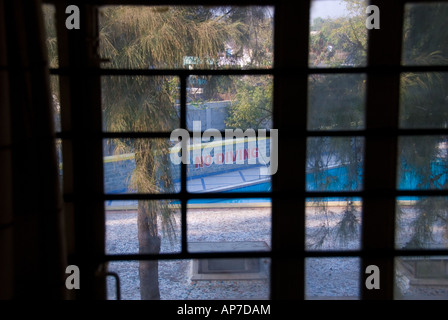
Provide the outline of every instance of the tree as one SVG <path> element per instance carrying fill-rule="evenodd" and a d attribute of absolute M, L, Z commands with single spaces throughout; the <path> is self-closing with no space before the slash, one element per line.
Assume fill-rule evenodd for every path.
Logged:
<path fill-rule="evenodd" d="M 196 67 L 218 67 L 219 54 L 224 51 L 226 41 L 239 33 L 240 21 L 230 22 L 211 8 L 199 7 L 110 7 L 102 11 L 100 37 L 101 55 L 110 59 L 108 67 L 145 69 L 150 68 L 184 68 L 184 57 L 193 57 Z M 179 85 L 176 78 L 164 76 L 158 77 L 115 77 L 105 78 L 103 82 L 103 102 L 106 129 L 114 131 L 170 131 L 179 126 L 178 111 L 175 107 L 176 92 Z M 115 139 L 117 148 L 134 152 L 136 167 L 132 176 L 132 186 L 140 193 L 156 193 L 172 191 L 173 186 L 168 155 L 169 143 L 163 139 L 136 139 L 132 141 Z M 174 224 L 173 215 L 166 203 L 146 201 L 139 201 L 138 210 L 138 233 L 140 253 L 158 253 L 161 247 L 157 217 L 162 217 L 162 226 L 165 231 L 172 231 Z M 158 286 L 158 261 L 140 261 L 140 290 L 142 299 L 160 299 Z"/>
<path fill-rule="evenodd" d="M 308 114 L 308 130 L 351 130 L 364 128 L 365 75 L 336 74 L 332 75 L 312 75 L 309 79 Z M 310 40 L 310 65 L 354 66 L 365 64 L 367 51 L 367 31 L 365 27 L 365 1 L 355 0 L 344 0 L 349 14 L 345 17 L 333 19 L 316 19 L 313 24 Z M 313 138 L 308 140 L 308 155 L 309 185 L 316 190 L 354 190 L 361 185 L 362 173 L 362 142 L 358 139 L 330 138 Z M 400 99 L 400 128 L 446 128 L 448 124 L 448 75 L 442 72 L 402 73 Z M 407 11 L 404 28 L 404 63 L 412 65 L 446 65 L 448 61 L 448 44 L 445 40 L 447 27 L 448 6 L 441 4 L 412 4 Z M 399 172 L 398 180 L 403 184 L 413 180 L 414 185 L 401 185 L 400 188 L 427 189 L 444 189 L 448 187 L 447 136 L 428 136 L 424 137 L 400 137 Z M 412 208 L 414 215 L 406 229 L 411 231 L 411 239 L 404 245 L 408 248 L 420 248 L 434 245 L 433 230 L 437 226 L 444 230 L 445 240 L 448 236 L 448 201 L 445 197 L 431 198 L 420 197 Z M 241 86 L 236 105 L 241 104 L 242 108 L 232 108 L 229 125 L 254 126 L 266 119 L 266 114 L 257 114 L 259 105 L 267 105 L 254 100 L 256 90 Z M 356 208 L 346 199 L 347 206 L 336 225 L 336 236 L 346 240 L 352 237 L 349 232 L 358 232 L 355 226 L 361 222 L 355 218 Z M 310 246 L 320 246 L 331 236 L 329 218 L 331 211 L 326 202 L 316 200 L 317 207 L 324 219 L 321 228 L 311 235 Z M 330 166 L 343 165 L 347 170 L 329 170 Z M 402 219 L 406 210 L 399 206 L 398 219 Z"/>
<path fill-rule="evenodd" d="M 265 76 L 252 77 L 248 76 L 241 79 L 235 79 L 236 93 L 230 109 L 230 114 L 226 121 L 226 126 L 230 128 L 240 128 L 244 130 L 249 128 L 257 130 L 258 129 L 268 129 L 272 127 L 272 101 L 273 83 L 271 77 Z"/>
<path fill-rule="evenodd" d="M 100 34 L 102 56 L 110 59 L 110 63 L 104 67 L 123 68 L 184 68 L 184 56 L 193 57 L 197 68 L 227 68 L 242 67 L 231 63 L 224 65 L 219 62 L 230 45 L 233 49 L 227 61 L 235 62 L 247 55 L 249 60 L 244 67 L 269 67 L 273 50 L 269 31 L 272 21 L 267 13 L 254 8 L 164 7 L 113 7 L 103 10 Z M 156 77 L 103 77 L 103 103 L 106 129 L 114 131 L 169 131 L 178 126 L 178 111 L 175 107 L 179 83 L 175 77 L 160 76 Z M 365 78 L 357 75 L 318 75 L 309 78 L 309 130 L 349 130 L 363 128 Z M 316 20 L 310 44 L 310 63 L 336 66 L 365 64 L 367 48 L 367 35 L 365 24 L 364 0 L 345 0 L 350 13 L 349 17 Z M 443 73 L 403 73 L 401 83 L 400 126 L 410 128 L 446 128 L 448 116 L 447 100 L 448 76 Z M 354 190 L 360 185 L 362 158 L 362 143 L 356 139 L 334 138 L 309 139 L 308 152 L 309 170 L 313 172 L 314 185 L 319 190 L 338 188 Z M 412 5 L 406 12 L 403 62 L 407 64 L 446 64 L 448 56 L 446 37 L 447 23 L 448 7 L 440 4 Z M 271 119 L 272 83 L 269 77 L 254 76 L 232 80 L 213 77 L 208 79 L 209 92 L 227 93 L 233 100 L 228 126 L 257 128 L 267 126 Z M 419 188 L 447 188 L 446 136 L 415 138 L 400 138 L 400 173 L 417 178 Z M 116 148 L 135 152 L 136 168 L 132 178 L 133 186 L 138 192 L 154 193 L 172 190 L 172 174 L 166 158 L 169 143 L 160 139 L 114 140 Z M 431 245 L 433 225 L 442 226 L 448 236 L 448 201 L 444 198 L 419 198 L 415 207 L 416 215 L 411 221 L 412 235 L 406 246 L 410 248 L 418 248 Z M 160 249 L 159 227 L 169 233 L 174 223 L 171 208 L 164 203 L 140 202 L 138 211 L 139 240 L 142 253 L 157 253 Z M 159 298 L 157 279 L 157 262 L 141 262 L 141 298 Z M 337 237 L 345 242 L 357 231 L 356 209 L 350 199 L 346 199 L 347 204 L 339 221 Z M 346 171 L 321 173 L 331 164 L 346 165 Z M 323 227 L 314 244 L 322 244 L 330 227 L 329 223 Z M 49 48 L 54 45 L 54 35 L 48 37 Z M 321 204 L 324 215 L 330 213 L 328 208 Z M 158 224 L 157 217 L 162 217 L 162 224 Z M 208 99 L 217 98 L 210 93 Z M 49 53 L 54 57 L 54 50 Z"/>
<path fill-rule="evenodd" d="M 238 32 L 235 37 L 226 42 L 226 53 L 221 68 L 271 68 L 273 59 L 273 19 L 271 9 L 264 7 L 226 7 L 221 9 L 231 22 L 236 24 Z M 219 100 L 223 99 L 232 101 L 232 106 L 230 110 L 230 116 L 227 120 L 227 127 L 233 127 L 244 128 L 248 127 L 257 128 L 263 123 L 264 127 L 268 126 L 272 117 L 272 78 L 265 76 L 247 76 L 243 77 L 233 76 L 229 77 L 211 76 L 206 79 L 207 83 L 204 89 L 203 100 Z M 201 99 L 194 99 L 195 103 Z"/>
<path fill-rule="evenodd" d="M 272 42 L 269 38 L 272 19 L 267 19 L 268 14 L 265 9 L 250 7 L 222 7 L 218 8 L 202 7 L 155 7 L 151 8 L 113 7 L 104 10 L 101 17 L 102 21 L 100 33 L 101 55 L 111 60 L 107 67 L 124 68 L 227 68 L 261 67 L 268 66 L 271 60 Z M 179 126 L 178 111 L 175 106 L 179 84 L 175 77 L 103 77 L 103 103 L 106 129 L 114 131 L 170 131 Z M 124 140 L 113 141 L 117 149 L 128 150 L 135 153 L 136 167 L 132 177 L 132 185 L 138 192 L 153 193 L 169 191 L 173 189 L 171 167 L 168 163 L 168 142 L 155 139 L 149 140 L 139 139 L 134 141 Z M 138 222 L 140 253 L 155 253 L 160 251 L 157 216 L 162 216 L 162 229 L 170 231 L 173 224 L 172 215 L 165 204 L 154 207 L 154 203 L 139 201 Z M 157 276 L 157 262 L 140 262 L 141 293 L 142 299 L 159 299 Z M 233 81 L 207 81 L 208 91 L 218 88 L 233 86 Z M 243 60 L 243 65 L 236 63 Z"/>
<path fill-rule="evenodd" d="M 404 128 L 446 128 L 448 116 L 448 77 L 446 73 L 434 72 L 412 73 L 403 73 L 401 80 L 401 97 L 400 126 Z M 446 38 L 448 6 L 444 4 L 413 4 L 406 12 L 404 27 L 404 44 L 403 63 L 410 65 L 446 65 L 448 61 L 448 45 L 445 40 Z M 415 182 L 403 187 L 414 189 L 448 189 L 448 161 L 446 153 L 447 136 L 424 136 L 422 137 L 405 137 L 400 139 L 401 178 L 407 175 Z M 447 246 L 448 232 L 448 199 L 444 197 L 419 197 L 414 207 L 415 212 L 410 223 L 411 237 L 403 246 L 411 249 L 440 246 L 434 239 L 435 226 L 441 229 L 444 237 L 444 245 Z M 400 208 L 400 223 L 405 219 L 406 209 Z"/>
<path fill-rule="evenodd" d="M 313 76 L 309 84 L 309 128 L 314 130 L 331 129 L 355 129 L 363 127 L 363 76 L 351 79 L 347 75 Z M 364 63 L 367 49 L 367 35 L 364 24 L 365 18 L 363 1 L 345 0 L 349 13 L 349 17 L 320 21 L 311 37 L 311 54 L 315 65 L 322 63 L 333 66 L 356 65 Z M 446 128 L 448 113 L 447 95 L 448 76 L 438 72 L 404 73 L 401 78 L 400 128 Z M 441 4 L 423 4 L 409 6 L 405 19 L 403 63 L 411 65 L 439 65 L 448 63 L 448 46 L 445 40 L 447 32 L 440 32 L 448 27 L 445 17 L 448 12 L 448 6 Z M 448 164 L 446 154 L 447 136 L 427 136 L 423 137 L 400 137 L 399 174 L 400 188 L 409 189 L 444 189 L 448 187 L 447 176 Z M 412 208 L 412 219 L 404 217 L 410 211 L 403 207 L 398 207 L 398 218 L 401 224 L 407 218 L 406 230 L 410 230 L 410 238 L 405 245 L 406 248 L 417 248 L 436 246 L 433 232 L 436 226 L 443 228 L 446 240 L 448 233 L 448 201 L 445 197 L 433 198 L 419 197 Z M 310 167 L 319 170 L 328 165 L 320 163 L 323 152 L 329 152 L 341 162 L 345 153 L 350 151 L 345 144 L 335 145 L 318 138 L 309 143 L 309 152 L 316 154 L 309 159 L 321 159 L 315 163 L 310 163 Z M 315 185 L 328 190 L 341 183 L 341 176 L 324 173 L 325 177 L 316 177 Z M 315 244 L 320 245 L 329 234 L 328 226 L 315 233 Z M 338 55 L 329 56 L 326 48 L 330 45 L 346 59 L 337 59 Z M 323 204 L 323 211 L 328 214 Z"/>
<path fill-rule="evenodd" d="M 331 19 L 316 18 L 313 25 L 310 40 L 310 63 L 313 65 L 324 65 L 335 66 L 342 65 L 351 66 L 362 65 L 366 63 L 367 47 L 367 31 L 365 27 L 365 20 L 366 16 L 364 11 L 366 6 L 366 1 L 362 0 L 344 0 L 347 10 L 347 16 Z"/>

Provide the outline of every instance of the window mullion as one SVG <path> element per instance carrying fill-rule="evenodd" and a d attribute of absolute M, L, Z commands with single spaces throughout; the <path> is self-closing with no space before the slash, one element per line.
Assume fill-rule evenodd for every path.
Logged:
<path fill-rule="evenodd" d="M 397 144 L 397 136 L 367 135 L 366 140 L 365 163 L 364 175 L 366 196 L 363 202 L 362 244 L 365 254 L 362 260 L 361 279 L 366 279 L 365 269 L 370 265 L 378 265 L 380 272 L 380 290 L 368 289 L 365 285 L 365 280 L 360 282 L 362 299 L 393 299 L 394 271 L 393 256 L 381 256 L 382 251 L 386 252 L 394 248 L 395 214 L 395 198 L 392 193 L 396 188 Z M 402 36 L 403 6 L 401 1 L 375 0 L 370 3 L 379 7 L 381 14 L 380 29 L 369 30 L 369 38 L 368 61 L 370 67 L 395 67 L 400 65 Z M 400 73 L 368 73 L 367 82 L 366 121 L 366 128 L 374 131 L 389 130 L 397 130 L 398 121 Z"/>
<path fill-rule="evenodd" d="M 304 201 L 306 150 L 306 135 L 300 134 L 306 131 L 307 91 L 307 73 L 294 73 L 293 69 L 300 69 L 305 70 L 308 66 L 308 49 L 310 1 L 280 1 L 275 10 L 275 20 L 274 43 L 275 52 L 274 67 L 277 72 L 274 81 L 274 128 L 278 129 L 281 140 L 278 147 L 278 159 L 281 169 L 272 177 L 273 189 L 274 193 L 284 193 L 303 195 L 286 199 L 273 198 L 272 210 L 272 246 L 273 254 L 271 274 L 271 299 L 304 299 L 304 256 L 300 254 L 305 249 L 305 206 Z M 295 135 L 282 135 L 282 131 L 288 132 L 292 129 L 297 130 Z M 279 258 L 277 254 L 290 257 L 288 259 Z M 296 256 L 291 252 L 300 252 Z"/>
<path fill-rule="evenodd" d="M 67 30 L 64 25 L 65 20 L 58 19 L 58 33 L 60 41 L 60 67 L 69 69 L 68 76 L 61 79 L 62 131 L 69 130 L 70 138 L 64 142 L 64 173 L 64 178 L 69 177 L 69 181 L 64 181 L 64 192 L 73 195 L 72 203 L 68 206 L 74 222 L 71 255 L 68 262 L 78 266 L 83 274 L 80 285 L 83 289 L 76 292 L 76 299 L 105 299 L 105 284 L 104 277 L 97 277 L 99 258 L 105 254 L 105 243 L 104 202 L 99 200 L 104 191 L 103 170 L 103 145 L 101 137 L 102 130 L 101 91 L 100 76 L 87 72 L 92 68 L 99 68 L 99 59 L 97 55 L 98 19 L 96 6 L 80 5 L 80 30 Z M 59 18 L 65 13 L 65 6 L 57 6 Z"/>

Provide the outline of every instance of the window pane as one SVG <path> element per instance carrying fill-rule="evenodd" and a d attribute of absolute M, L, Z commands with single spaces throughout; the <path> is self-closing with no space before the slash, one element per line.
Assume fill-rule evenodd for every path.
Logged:
<path fill-rule="evenodd" d="M 188 252 L 244 252 L 248 251 L 269 252 L 271 247 L 271 203 L 266 199 L 195 199 L 188 202 L 187 218 L 188 230 Z M 194 286 L 190 298 L 195 299 L 220 299 L 224 298 L 245 299 L 269 299 L 270 260 L 266 258 L 242 258 L 240 259 L 201 259 L 192 261 L 192 279 Z"/>
<path fill-rule="evenodd" d="M 367 5 L 367 1 L 354 1 L 346 2 L 330 0 L 314 0 L 311 3 L 310 24 L 309 66 L 322 68 L 333 67 L 349 67 L 362 66 L 366 65 L 367 47 L 366 9 Z"/>
<path fill-rule="evenodd" d="M 114 200 L 105 202 L 106 244 L 106 254 L 132 254 L 145 253 L 149 254 L 168 253 L 176 253 L 181 251 L 180 245 L 181 239 L 180 207 L 176 200 L 126 201 Z M 148 228 L 140 231 L 143 234 L 139 235 L 138 222 L 137 224 L 139 214 L 147 218 Z M 139 242 L 139 237 L 146 240 L 146 242 Z"/>
<path fill-rule="evenodd" d="M 360 258 L 307 258 L 305 262 L 306 281 L 305 288 L 305 298 L 312 300 L 333 300 L 337 299 L 344 300 L 348 300 L 359 299 L 360 295 L 359 290 Z"/>
<path fill-rule="evenodd" d="M 396 247 L 400 249 L 420 249 L 424 248 L 439 249 L 445 249 L 448 245 L 448 198 L 444 197 L 399 197 L 397 201 Z"/>
<path fill-rule="evenodd" d="M 306 204 L 306 246 L 308 250 L 355 250 L 361 247 L 360 243 L 362 202 L 360 198 L 308 198 Z"/>
<path fill-rule="evenodd" d="M 152 293 L 159 292 L 161 300 L 227 300 L 231 299 L 236 300 L 257 300 L 269 298 L 269 273 L 265 266 L 270 264 L 270 259 L 260 259 L 260 268 L 265 274 L 265 278 L 253 280 L 248 279 L 236 280 L 192 280 L 192 269 L 195 261 L 190 260 L 164 260 L 156 261 L 158 269 L 156 280 L 158 285 L 151 282 L 152 286 L 143 285 L 140 278 L 138 261 L 124 262 L 110 262 L 108 265 L 108 271 L 117 273 L 120 278 L 122 300 L 140 300 L 142 296 L 140 292 L 142 288 Z M 107 277 L 107 296 L 110 301 L 116 299 L 116 281 L 111 277 Z M 212 309 L 211 314 L 215 313 Z"/>
<path fill-rule="evenodd" d="M 161 299 L 269 299 L 270 277 L 270 258 L 247 258 L 225 259 L 177 260 L 159 261 L 156 265 L 158 269 L 156 274 Z M 188 252 L 243 252 L 247 251 L 270 252 L 271 226 L 271 210 L 270 203 L 261 204 L 248 202 L 247 199 L 196 199 L 188 202 L 187 220 Z M 138 212 L 143 204 L 164 208 L 167 203 L 159 201 L 127 201 L 123 204 L 113 200 L 113 204 L 106 203 L 107 253 L 135 253 L 139 249 L 138 232 L 136 221 Z M 174 210 L 168 217 L 175 221 L 165 221 L 159 212 L 157 226 L 161 241 L 161 253 L 180 251 L 180 235 L 179 231 L 181 226 L 178 201 L 173 201 L 167 206 Z M 108 269 L 119 274 L 122 283 L 123 299 L 141 299 L 140 291 L 139 262 L 111 262 Z M 164 230 L 164 222 L 169 227 L 174 227 L 175 240 L 173 244 Z M 109 279 L 108 284 L 108 299 L 114 299 L 114 279 Z M 146 268 L 155 267 L 154 264 L 143 265 Z"/>
<path fill-rule="evenodd" d="M 271 76 L 231 76 L 203 77 L 191 76 L 189 80 L 189 102 L 187 109 L 188 128 L 194 132 L 190 141 L 190 161 L 188 167 L 188 176 L 187 187 L 190 192 L 243 192 L 271 191 L 271 174 L 275 174 L 277 169 L 271 153 L 271 143 L 274 138 L 270 139 L 267 132 L 272 126 L 272 92 L 273 82 Z M 199 131 L 214 130 L 216 135 L 211 138 L 199 135 Z M 221 134 L 225 130 L 232 131 Z"/>
<path fill-rule="evenodd" d="M 345 137 L 319 137 L 315 138 L 308 138 L 307 145 L 306 191 L 354 191 L 362 189 L 362 176 L 364 152 L 364 138 L 354 137 L 349 138 Z"/>
<path fill-rule="evenodd" d="M 57 161 L 58 169 L 59 185 L 62 191 L 63 187 L 63 156 L 62 139 L 55 139 L 56 151 Z"/>
<path fill-rule="evenodd" d="M 103 130 L 113 132 L 146 132 L 150 131 L 169 132 L 180 127 L 179 112 L 179 81 L 177 77 L 162 76 L 154 77 L 126 76 L 112 77 L 102 76 L 102 100 L 103 122 Z"/>
<path fill-rule="evenodd" d="M 404 300 L 448 300 L 448 256 L 419 257 L 399 257 L 395 259 L 395 291 L 394 293 L 395 299 Z"/>
<path fill-rule="evenodd" d="M 270 201 L 261 199 L 195 199 L 188 202 L 187 218 L 188 228 L 188 249 L 195 251 L 217 252 L 222 251 L 263 251 L 270 250 L 271 244 L 271 205 Z M 201 244 L 207 248 L 204 250 Z"/>
<path fill-rule="evenodd" d="M 307 126 L 309 130 L 358 130 L 364 128 L 365 110 L 365 98 L 366 78 L 366 74 L 343 74 L 321 75 L 309 75 L 308 84 L 308 90 L 309 94 L 308 101 L 308 121 Z"/>
<path fill-rule="evenodd" d="M 262 300 L 269 299 L 270 283 L 270 259 L 266 258 L 240 258 L 236 259 L 200 259 L 190 262 L 192 269 L 190 277 L 189 288 L 187 295 L 182 299 L 207 300 L 211 299 L 224 300 L 228 299 L 243 300 Z"/>
<path fill-rule="evenodd" d="M 406 65 L 448 65 L 448 43 L 446 40 L 448 36 L 448 22 L 446 18 L 448 14 L 448 3 L 414 3 L 405 5 L 405 13 L 402 63 Z"/>
<path fill-rule="evenodd" d="M 256 138 L 227 140 L 203 143 L 202 147 L 190 146 L 190 163 L 187 167 L 187 188 L 189 192 L 271 192 L 271 177 L 277 167 L 274 163 L 270 148 L 271 142 L 269 138 L 262 138 L 258 137 L 258 142 Z"/>
<path fill-rule="evenodd" d="M 54 127 L 56 132 L 61 132 L 61 115 L 60 110 L 61 112 L 60 99 L 60 98 L 59 76 L 51 75 L 49 79 L 50 81 L 50 90 L 52 102 L 52 106 L 54 123 Z"/>
<path fill-rule="evenodd" d="M 171 162 L 170 152 L 171 142 L 167 139 L 104 139 L 104 146 L 104 185 L 105 193 L 113 194 L 120 193 L 173 193 L 180 191 L 180 165 Z"/>
<path fill-rule="evenodd" d="M 112 272 L 117 274 L 120 280 L 120 300 L 140 300 L 140 294 L 139 265 L 139 261 L 110 261 L 107 266 L 107 271 Z M 117 287 L 116 280 L 112 277 L 108 276 L 106 280 L 107 300 L 117 300 L 117 293 L 116 295 Z"/>
<path fill-rule="evenodd" d="M 448 166 L 447 149 L 447 136 L 411 136 L 407 137 L 399 137 L 398 145 L 399 151 L 398 177 L 397 184 L 399 189 L 406 190 L 417 190 L 440 189 L 444 189 L 448 188 L 447 171 Z"/>
<path fill-rule="evenodd" d="M 102 8 L 100 16 L 100 51 L 103 58 L 109 59 L 108 63 L 103 63 L 103 67 L 113 68 L 162 69 L 181 68 L 220 69 L 271 68 L 273 60 L 273 7 L 259 6 L 242 7 L 176 6 L 110 6 Z"/>
<path fill-rule="evenodd" d="M 258 76 L 248 76 L 191 76 L 188 78 L 187 97 L 187 128 L 193 131 L 193 121 L 200 121 L 202 130 L 211 129 L 223 130 L 226 129 L 240 129 L 244 130 L 251 129 L 272 129 L 273 101 L 273 77 L 268 75 Z"/>
<path fill-rule="evenodd" d="M 448 86 L 448 73 L 403 73 L 401 77 L 400 104 L 400 127 L 405 128 L 448 128 L 448 93 L 446 89 Z"/>
<path fill-rule="evenodd" d="M 56 13 L 55 6 L 50 4 L 43 4 L 42 6 L 45 31 L 46 39 L 47 52 L 48 56 L 49 68 L 59 68 L 57 39 L 56 22 L 55 15 Z"/>

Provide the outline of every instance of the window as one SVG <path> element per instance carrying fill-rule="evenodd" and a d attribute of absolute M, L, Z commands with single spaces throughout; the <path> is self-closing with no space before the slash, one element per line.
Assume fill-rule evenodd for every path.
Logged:
<path fill-rule="evenodd" d="M 446 290 L 435 288 L 446 279 L 446 174 L 446 61 L 448 53 L 441 30 L 447 30 L 444 19 L 425 19 L 447 9 L 447 2 L 417 4 L 412 1 L 378 1 L 374 2 L 380 9 L 381 29 L 365 30 L 361 17 L 368 2 L 349 5 L 349 18 L 318 16 L 319 10 L 335 1 L 302 1 L 288 4 L 271 1 L 244 1 L 245 7 L 236 2 L 204 1 L 204 5 L 215 5 L 214 9 L 186 6 L 184 1 L 172 1 L 169 8 L 161 2 L 135 10 L 131 5 L 99 7 L 86 5 L 80 6 L 83 18 L 80 31 L 67 31 L 64 25 L 64 7 L 56 0 L 58 62 L 50 71 L 60 85 L 61 132 L 57 135 L 63 142 L 65 208 L 68 221 L 73 221 L 70 261 L 85 271 L 83 297 L 106 297 L 104 279 L 97 276 L 98 267 L 109 263 L 110 270 L 146 268 L 161 276 L 176 277 L 176 272 L 189 269 L 186 262 L 194 260 L 196 275 L 218 272 L 256 273 L 261 270 L 268 276 L 257 297 L 277 299 L 382 299 L 426 297 L 424 291 L 409 284 L 413 282 L 439 291 L 439 297 L 446 298 Z M 205 159 L 196 166 L 183 163 L 173 167 L 165 165 L 170 152 L 170 132 L 177 128 L 194 129 L 194 121 L 201 121 L 200 132 L 216 127 L 223 132 L 222 120 L 229 109 L 235 116 L 227 120 L 226 126 L 266 129 L 268 139 L 277 128 L 279 171 L 271 177 L 259 168 L 232 167 L 231 173 L 218 170 L 211 180 L 207 175 L 215 169 Z M 193 244 L 210 242 L 191 231 L 223 229 L 219 243 L 236 242 L 231 230 L 241 225 L 254 223 L 259 233 L 241 241 L 265 241 L 267 250 L 220 250 L 216 248 L 196 251 Z M 140 42 L 126 43 L 126 36 L 137 31 L 131 28 L 121 37 L 113 37 L 127 22 L 110 18 L 121 14 L 130 21 L 151 24 L 160 32 L 140 38 Z M 205 204 L 218 203 L 242 207 L 255 199 L 261 206 L 255 210 L 258 220 L 237 220 L 225 211 L 206 208 Z M 211 38 L 228 32 L 228 42 L 217 60 L 198 41 L 206 30 Z M 178 37 L 169 38 L 171 29 L 156 25 L 172 14 L 186 18 L 197 13 L 197 18 L 179 22 L 178 29 L 191 43 L 176 44 Z M 254 38 L 235 27 L 237 9 L 251 19 L 265 15 Z M 128 249 L 106 247 L 105 240 L 125 230 L 122 225 L 127 223 L 135 245 Z M 366 267 L 376 265 L 381 271 L 380 290 L 369 290 L 365 285 Z M 147 225 L 172 228 L 160 239 L 157 227 L 148 235 L 147 247 L 142 246 L 139 229 Z M 148 165 L 159 168 L 150 184 L 138 165 L 149 159 Z M 228 25 L 205 30 L 193 24 L 215 19 L 222 23 L 228 18 Z M 209 222 L 191 219 L 209 210 L 210 216 L 223 217 Z M 252 152 L 246 139 L 241 155 L 248 161 Z M 106 213 L 112 206 L 129 218 Z M 147 49 L 157 46 L 168 60 Z M 343 292 L 333 292 L 342 283 L 348 288 Z M 143 210 L 148 215 L 139 218 L 134 211 Z M 244 35 L 247 46 L 236 46 Z M 148 274 L 146 280 L 158 282 L 158 278 Z M 128 290 L 125 277 L 121 276 L 124 291 Z M 316 279 L 328 286 L 315 287 Z M 242 112 L 254 104 L 262 107 Z M 434 276 L 436 282 L 419 281 Z M 253 210 L 245 209 L 244 213 L 250 218 Z M 251 121 L 256 111 L 259 122 Z M 167 286 L 173 293 L 180 288 Z M 229 181 L 239 181 L 236 188 Z M 106 228 L 106 214 L 111 221 Z M 269 268 L 261 267 L 266 260 Z"/>

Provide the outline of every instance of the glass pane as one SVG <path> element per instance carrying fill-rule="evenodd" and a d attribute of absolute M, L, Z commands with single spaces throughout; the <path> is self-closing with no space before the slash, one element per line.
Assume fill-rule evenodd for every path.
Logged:
<path fill-rule="evenodd" d="M 395 291 L 394 293 L 395 299 L 404 300 L 448 300 L 448 256 L 443 256 L 423 257 L 417 256 L 415 257 L 399 257 L 395 259 Z"/>
<path fill-rule="evenodd" d="M 362 189 L 362 176 L 364 152 L 364 138 L 354 137 L 319 137 L 315 138 L 308 138 L 307 145 L 306 191 L 354 191 Z"/>
<path fill-rule="evenodd" d="M 273 152 L 271 155 L 271 145 L 276 141 L 273 135 L 270 139 L 267 132 L 272 126 L 272 97 L 273 81 L 271 76 L 229 76 L 201 77 L 191 76 L 189 80 L 189 102 L 187 106 L 187 126 L 194 133 L 190 138 L 190 161 L 188 167 L 188 176 L 187 187 L 189 192 L 259 192 L 266 192 L 271 190 L 271 175 L 275 173 L 277 169 Z M 201 137 L 200 131 L 205 131 Z M 212 135 L 207 137 L 206 132 Z M 220 134 L 225 130 L 225 134 Z"/>
<path fill-rule="evenodd" d="M 405 13 L 402 63 L 406 65 L 448 65 L 448 43 L 446 40 L 448 36 L 448 22 L 446 18 L 448 14 L 448 3 L 414 3 L 405 5 Z"/>
<path fill-rule="evenodd" d="M 191 262 L 192 266 L 190 288 L 186 297 L 182 299 L 206 300 L 210 299 L 219 300 L 233 299 L 240 300 L 262 300 L 269 299 L 270 292 L 270 259 L 266 258 L 240 258 L 236 259 L 198 259 Z"/>
<path fill-rule="evenodd" d="M 251 129 L 272 129 L 273 101 L 273 77 L 268 75 L 258 76 L 247 76 L 191 76 L 188 78 L 187 97 L 187 127 L 190 131 L 194 129 L 194 121 L 200 122 L 202 130 L 211 129 L 223 130 L 226 129 L 240 129 L 244 130 Z"/>
<path fill-rule="evenodd" d="M 305 262 L 306 283 L 305 286 L 305 298 L 312 300 L 350 300 L 359 299 L 360 295 L 359 291 L 360 277 L 360 258 L 307 258 Z"/>
<path fill-rule="evenodd" d="M 102 64 L 105 68 L 166 69 L 176 68 L 197 69 L 222 69 L 271 68 L 273 60 L 273 7 L 261 6 L 240 7 L 180 6 L 110 6 L 102 8 L 100 15 L 100 50 L 102 58 L 106 58 L 110 61 Z"/>
<path fill-rule="evenodd" d="M 56 25 L 55 12 L 56 14 L 55 6 L 50 4 L 43 4 L 42 6 L 45 31 L 48 58 L 49 68 L 59 68 L 57 38 Z"/>
<path fill-rule="evenodd" d="M 170 159 L 171 144 L 168 139 L 104 139 L 104 188 L 105 193 L 173 193 L 180 191 L 180 165 L 172 163 Z"/>
<path fill-rule="evenodd" d="M 110 261 L 107 266 L 107 271 L 112 272 L 117 274 L 120 280 L 120 300 L 140 300 L 141 298 L 140 292 L 139 265 L 139 261 Z M 109 276 L 106 279 L 107 300 L 117 300 L 117 286 L 116 281 L 113 277 Z"/>
<path fill-rule="evenodd" d="M 448 109 L 447 107 L 448 97 L 446 89 L 448 86 L 448 73 L 402 73 L 401 78 L 400 103 L 400 128 L 448 128 Z"/>
<path fill-rule="evenodd" d="M 271 192 L 271 176 L 277 168 L 272 158 L 270 148 L 271 142 L 269 138 L 262 138 L 258 137 L 258 141 L 254 138 L 247 139 L 236 139 L 203 143 L 201 149 L 192 145 L 190 152 L 191 161 L 187 168 L 187 188 L 189 192 L 201 193 L 204 192 Z"/>
<path fill-rule="evenodd" d="M 448 188 L 447 170 L 448 166 L 447 147 L 447 136 L 411 136 L 407 137 L 399 137 L 398 146 L 399 154 L 398 177 L 397 184 L 399 189 L 406 190 L 417 190 L 440 189 L 444 189 Z"/>
<path fill-rule="evenodd" d="M 366 9 L 367 5 L 367 1 L 354 1 L 314 0 L 311 2 L 310 23 L 309 64 L 310 67 L 328 68 L 326 67 L 354 67 L 366 65 L 367 47 Z"/>
<path fill-rule="evenodd" d="M 188 250 L 198 252 L 243 251 L 269 251 L 271 246 L 271 204 L 269 199 L 195 199 L 188 202 L 187 218 L 188 228 Z"/>
<path fill-rule="evenodd" d="M 366 74 L 342 74 L 320 75 L 309 75 L 308 84 L 308 121 L 307 126 L 309 130 L 357 130 L 364 129 L 365 109 L 365 98 L 366 78 Z"/>
<path fill-rule="evenodd" d="M 177 253 L 181 251 L 181 236 L 180 207 L 175 200 L 127 201 L 114 200 L 105 202 L 106 244 L 106 254 L 131 254 L 146 253 L 150 254 L 165 253 Z M 147 218 L 148 228 L 139 230 L 138 225 L 138 216 Z"/>
<path fill-rule="evenodd" d="M 60 100 L 60 93 L 59 80 L 59 76 L 54 75 L 50 75 L 50 90 L 52 102 L 52 106 L 54 123 L 54 127 L 56 132 L 61 132 L 61 116 L 60 109 L 61 111 Z"/>
<path fill-rule="evenodd" d="M 63 160 L 62 143 L 62 139 L 55 139 L 56 148 L 56 152 L 58 169 L 59 185 L 62 191 L 63 187 Z"/>
<path fill-rule="evenodd" d="M 360 249 L 361 220 L 362 202 L 360 198 L 308 198 L 306 204 L 306 246 L 308 250 L 353 250 Z"/>
<path fill-rule="evenodd" d="M 179 81 L 177 77 L 163 76 L 152 77 L 132 76 L 102 76 L 102 100 L 103 122 L 103 130 L 113 132 L 156 132 L 169 132 L 180 127 L 179 88 Z"/>
<path fill-rule="evenodd" d="M 399 197 L 397 201 L 396 247 L 400 249 L 420 249 L 424 248 L 441 249 L 448 247 L 448 197 Z"/>
<path fill-rule="evenodd" d="M 269 269 L 270 259 L 258 259 L 260 272 L 258 272 L 259 279 L 250 279 L 250 277 L 254 278 L 258 275 L 254 273 L 245 273 L 245 279 L 220 280 L 193 280 L 195 274 L 192 271 L 197 261 L 191 260 L 161 260 L 152 264 L 142 264 L 141 268 L 157 268 L 157 276 L 146 278 L 140 278 L 139 265 L 139 261 L 123 262 L 110 262 L 108 265 L 108 271 L 117 273 L 120 278 L 122 300 L 140 300 L 143 296 L 142 291 L 146 292 L 153 297 L 159 295 L 161 300 L 227 300 L 231 299 L 238 300 L 254 300 L 268 299 L 270 290 L 269 279 Z M 108 276 L 107 281 L 107 295 L 109 300 L 116 300 L 116 283 L 114 278 Z M 216 312 L 212 310 L 211 315 Z M 219 277 L 219 273 L 214 275 Z"/>

